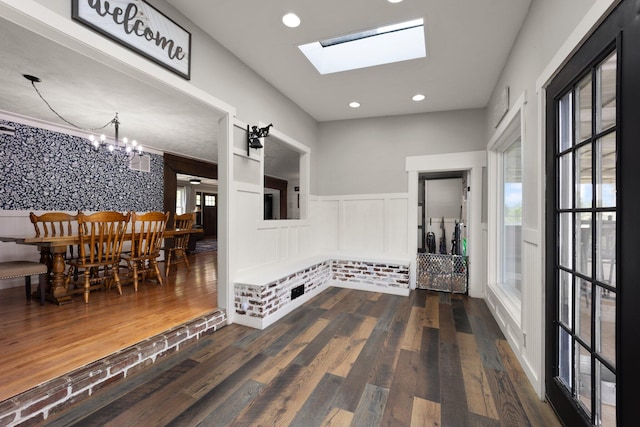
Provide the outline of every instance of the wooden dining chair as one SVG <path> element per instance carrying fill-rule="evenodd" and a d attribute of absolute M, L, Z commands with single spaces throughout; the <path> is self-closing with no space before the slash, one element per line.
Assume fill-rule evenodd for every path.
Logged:
<path fill-rule="evenodd" d="M 164 213 L 160 212 L 151 212 L 140 214 L 134 212 L 131 217 L 131 228 L 132 236 L 130 253 L 122 253 L 121 257 L 127 264 L 130 273 L 133 278 L 134 287 L 134 291 L 138 291 L 139 278 L 141 275 L 143 282 L 150 273 L 155 276 L 159 283 L 163 286 L 163 280 L 158 265 L 157 259 L 160 254 L 167 222 L 169 218 L 169 212 Z"/>
<path fill-rule="evenodd" d="M 41 215 L 37 215 L 30 211 L 29 216 L 35 231 L 35 237 L 66 237 L 78 235 L 77 224 L 77 214 L 73 215 L 65 212 L 47 212 Z M 47 265 L 48 273 L 51 273 L 53 259 L 53 255 L 48 248 L 40 248 L 40 262 Z M 74 245 L 69 245 L 66 251 L 63 255 L 65 260 L 70 260 L 76 257 L 78 253 Z M 77 270 L 70 273 L 77 278 Z"/>
<path fill-rule="evenodd" d="M 184 234 L 180 235 L 176 235 L 173 239 L 173 245 L 167 248 L 167 257 L 165 265 L 165 277 L 168 276 L 171 265 L 176 265 L 179 263 L 184 263 L 188 271 L 190 271 L 190 267 L 187 255 L 187 251 L 190 235 L 191 234 Z M 188 230 L 192 228 L 196 218 L 196 213 L 187 213 L 174 216 L 174 229 Z"/>
<path fill-rule="evenodd" d="M 30 219 L 35 229 L 35 237 L 63 237 L 76 235 L 77 231 L 77 215 L 73 215 L 63 212 L 48 212 L 41 215 L 36 215 L 32 212 L 29 213 Z"/>
<path fill-rule="evenodd" d="M 74 215 L 63 212 L 48 212 L 41 215 L 37 215 L 32 212 L 30 212 L 29 216 L 35 230 L 35 237 L 66 237 L 78 235 L 77 224 L 78 214 Z M 73 245 L 69 245 L 68 251 L 64 258 L 72 258 L 76 255 Z"/>
<path fill-rule="evenodd" d="M 119 212 L 105 211 L 87 215 L 78 213 L 79 245 L 79 258 L 67 261 L 71 267 L 83 272 L 83 279 L 75 285 L 83 291 L 85 304 L 89 302 L 89 291 L 103 287 L 110 288 L 112 283 L 116 284 L 119 294 L 123 294 L 119 276 L 119 267 L 124 239 L 131 216 L 130 212 L 125 214 Z"/>

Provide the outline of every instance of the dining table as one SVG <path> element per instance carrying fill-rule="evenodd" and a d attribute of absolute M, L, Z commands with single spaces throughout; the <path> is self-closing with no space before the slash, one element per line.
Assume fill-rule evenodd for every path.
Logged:
<path fill-rule="evenodd" d="M 47 265 L 49 269 L 49 273 L 45 293 L 47 300 L 56 304 L 60 305 L 72 302 L 72 297 L 66 285 L 65 264 L 65 256 L 69 246 L 78 245 L 80 241 L 79 235 L 65 236 L 58 236 L 36 237 L 32 235 L 19 235 L 17 236 L 7 235 L 5 236 L 0 236 L 0 242 L 13 242 L 17 244 L 37 246 L 40 253 L 40 262 Z M 164 231 L 164 239 L 171 239 L 179 235 L 203 233 L 203 228 L 192 228 L 190 229 L 168 229 Z M 124 239 L 130 241 L 132 236 L 131 233 L 126 233 Z M 41 282 L 39 286 L 44 285 Z"/>

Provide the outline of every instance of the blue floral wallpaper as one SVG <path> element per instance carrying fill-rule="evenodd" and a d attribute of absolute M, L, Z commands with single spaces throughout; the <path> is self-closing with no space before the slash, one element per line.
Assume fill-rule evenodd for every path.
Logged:
<path fill-rule="evenodd" d="M 142 211 L 163 210 L 163 156 L 147 153 L 150 157 L 150 173 L 128 169 L 128 161 L 117 159 L 105 150 L 95 150 L 87 139 L 7 121 L 0 120 L 1 124 L 15 127 L 15 135 L 0 134 L 0 210 L 82 210 L 91 211 L 107 210 L 126 211 Z"/>

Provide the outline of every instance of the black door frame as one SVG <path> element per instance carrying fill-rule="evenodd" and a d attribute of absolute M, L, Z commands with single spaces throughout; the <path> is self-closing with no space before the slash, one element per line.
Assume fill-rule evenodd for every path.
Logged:
<path fill-rule="evenodd" d="M 640 278 L 640 262 L 632 257 L 640 239 L 640 200 L 637 195 L 640 184 L 640 175 L 637 163 L 640 159 L 640 25 L 636 18 L 640 12 L 640 0 L 624 0 L 608 15 L 546 88 L 546 168 L 547 174 L 546 189 L 546 249 L 545 253 L 546 329 L 545 373 L 547 398 L 566 425 L 591 425 L 590 421 L 581 416 L 576 404 L 555 378 L 558 368 L 555 355 L 558 339 L 554 322 L 558 308 L 555 296 L 557 287 L 556 266 L 558 229 L 555 219 L 557 169 L 556 171 L 554 149 L 557 142 L 557 103 L 561 96 L 582 77 L 589 68 L 600 61 L 615 48 L 618 53 L 617 103 L 616 110 L 618 159 L 617 164 L 617 244 L 618 261 L 616 265 L 617 282 L 616 315 L 616 409 L 618 426 L 633 425 L 638 419 L 635 397 L 640 380 L 640 336 L 637 331 L 640 323 L 640 286 L 636 283 Z"/>

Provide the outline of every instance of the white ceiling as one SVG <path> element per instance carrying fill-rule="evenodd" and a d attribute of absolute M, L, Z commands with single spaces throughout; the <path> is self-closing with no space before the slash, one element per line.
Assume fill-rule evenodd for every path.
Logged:
<path fill-rule="evenodd" d="M 485 107 L 532 0 L 406 0 L 394 5 L 384 0 L 215 0 L 167 0 L 174 6 L 315 119 L 321 121 Z M 143 146 L 211 161 L 217 161 L 216 124 L 210 109 L 170 88 L 159 88 L 117 71 L 12 23 L 0 17 L 0 110 L 64 125 L 39 98 L 23 74 L 34 74 L 44 80 L 37 85 L 43 95 L 62 116 L 84 128 L 102 127 L 118 111 L 121 122 L 120 135 L 138 139 Z M 424 18 L 427 43 L 427 58 L 321 76 L 296 47 L 300 44 L 420 17 Z M 302 18 L 302 25 L 294 30 L 281 25 L 281 16 L 288 11 L 295 11 Z M 427 96 L 425 101 L 415 103 L 410 97 L 419 92 Z M 363 105 L 358 109 L 351 109 L 346 105 L 354 99 Z"/>
<path fill-rule="evenodd" d="M 394 4 L 384 0 L 268 0 L 167 0 L 175 7 L 318 121 L 323 121 L 485 107 L 528 10 L 530 0 L 407 0 Z M 417 18 L 424 18 L 427 48 L 427 58 L 321 76 L 299 50 L 298 45 Z M 298 28 L 290 29 L 281 24 L 281 17 L 288 12 L 295 12 L 303 21 Z M 418 104 L 410 99 L 416 93 L 423 93 L 427 98 Z M 362 104 L 359 109 L 351 109 L 347 104 L 354 99 Z"/>
<path fill-rule="evenodd" d="M 110 68 L 48 39 L 0 18 L 0 110 L 64 126 L 68 126 L 53 113 L 39 97 L 23 74 L 30 74 L 41 78 L 42 82 L 36 84 L 42 95 L 61 116 L 82 128 L 91 129 L 103 126 L 118 113 L 120 122 L 120 136 L 135 139 L 145 147 L 153 147 L 166 152 L 187 154 L 192 157 L 215 161 L 217 157 L 217 121 L 212 119 L 212 110 L 204 108 L 202 104 L 184 96 L 169 88 L 162 90 Z M 110 127 L 98 132 L 113 138 L 114 128 Z"/>

